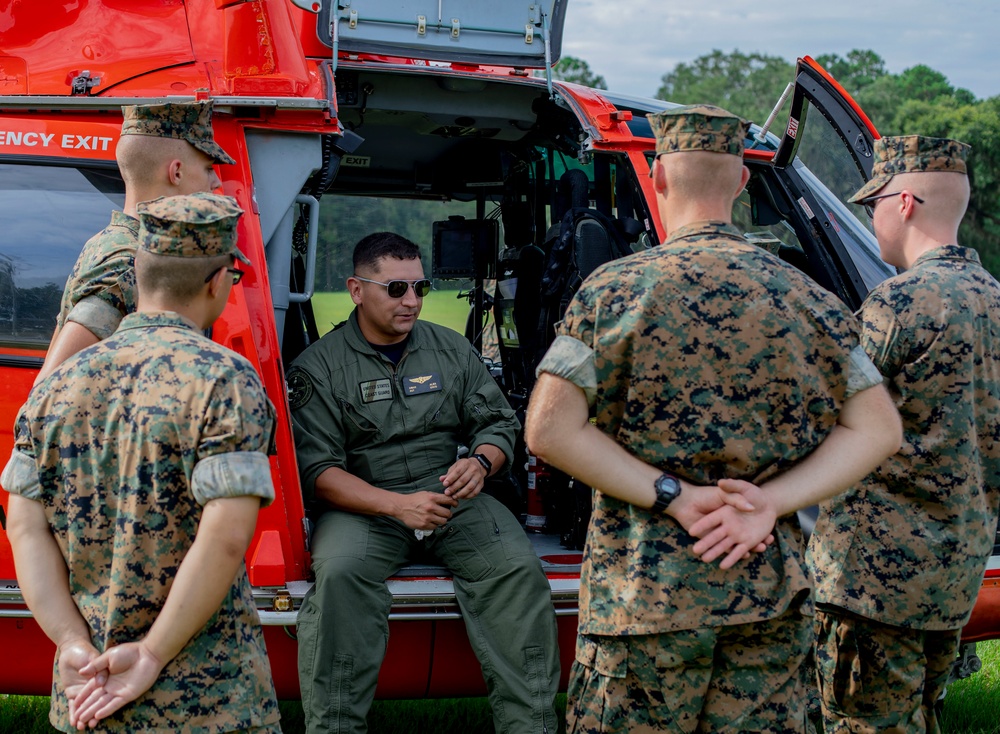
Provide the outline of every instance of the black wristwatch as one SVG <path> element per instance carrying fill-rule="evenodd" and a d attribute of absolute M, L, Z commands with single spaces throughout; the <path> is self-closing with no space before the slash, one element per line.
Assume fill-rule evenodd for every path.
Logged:
<path fill-rule="evenodd" d="M 668 473 L 664 473 L 654 481 L 654 487 L 656 494 L 656 498 L 651 510 L 660 513 L 665 512 L 670 503 L 678 497 L 681 491 L 681 485 L 678 478 Z"/>
<path fill-rule="evenodd" d="M 489 476 L 492 471 L 492 463 L 484 454 L 480 453 L 474 453 L 470 458 L 477 460 L 486 470 L 486 475 Z"/>

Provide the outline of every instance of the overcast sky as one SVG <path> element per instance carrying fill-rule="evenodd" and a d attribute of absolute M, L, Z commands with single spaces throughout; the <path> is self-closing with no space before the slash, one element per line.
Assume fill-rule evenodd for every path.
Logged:
<path fill-rule="evenodd" d="M 834 53 L 844 56 L 853 49 L 872 49 L 883 58 L 890 73 L 898 73 L 921 63 L 945 75 L 953 86 L 969 89 L 978 99 L 1000 95 L 1000 0 L 812 0 L 773 0 L 766 2 L 723 0 L 617 0 L 568 0 L 562 53 L 586 60 L 594 72 L 604 77 L 612 91 L 654 97 L 663 75 L 682 62 L 689 62 L 716 49 L 778 56 L 793 62 L 798 56 Z"/>

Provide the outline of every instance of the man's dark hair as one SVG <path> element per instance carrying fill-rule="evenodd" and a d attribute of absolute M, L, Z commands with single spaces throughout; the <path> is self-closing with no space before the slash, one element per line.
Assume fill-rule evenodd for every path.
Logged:
<path fill-rule="evenodd" d="M 390 257 L 402 260 L 420 259 L 421 255 L 419 246 L 406 238 L 391 232 L 378 232 L 366 236 L 357 243 L 353 255 L 353 266 L 356 274 L 360 268 L 367 268 L 377 272 L 379 263 L 382 258 Z"/>

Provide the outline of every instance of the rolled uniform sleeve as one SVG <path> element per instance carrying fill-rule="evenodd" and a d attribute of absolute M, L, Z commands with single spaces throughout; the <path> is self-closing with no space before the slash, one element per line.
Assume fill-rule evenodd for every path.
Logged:
<path fill-rule="evenodd" d="M 548 373 L 566 380 L 581 388 L 585 394 L 588 405 L 592 407 L 595 401 L 597 384 L 593 349 L 574 337 L 559 335 L 554 341 L 537 367 L 536 373 Z"/>
<path fill-rule="evenodd" d="M 75 305 L 67 317 L 67 321 L 75 322 L 85 327 L 101 340 L 108 338 L 117 328 L 121 321 L 124 314 L 109 302 L 97 296 L 91 296 L 82 300 Z"/>
<path fill-rule="evenodd" d="M 69 286 L 68 299 L 72 306 L 65 320 L 75 322 L 85 327 L 101 339 L 106 339 L 115 331 L 124 316 L 136 310 L 136 292 L 133 257 L 130 253 L 118 252 L 81 273 Z"/>
<path fill-rule="evenodd" d="M 594 345 L 595 331 L 596 295 L 589 286 L 588 282 L 584 282 L 571 301 L 562 320 L 556 326 L 556 337 L 536 369 L 536 373 L 545 372 L 572 382 L 584 391 L 588 405 L 593 407 L 596 397 L 597 382 Z"/>
<path fill-rule="evenodd" d="M 37 500 L 41 499 L 41 483 L 32 440 L 28 427 L 28 417 L 26 407 L 19 412 L 15 428 L 15 444 L 10 459 L 0 475 L 0 484 L 9 494 L 16 494 L 28 499 Z"/>
<path fill-rule="evenodd" d="M 848 379 L 845 397 L 850 397 L 855 394 L 882 383 L 883 379 L 878 369 L 861 345 L 857 345 L 851 350 L 848 371 Z"/>
<path fill-rule="evenodd" d="M 244 370 L 216 381 L 212 389 L 197 451 L 197 462 L 192 473 L 192 492 L 199 503 L 204 504 L 213 499 L 244 496 L 261 497 L 263 507 L 271 503 L 275 496 L 267 455 L 272 447 L 275 424 L 275 411 L 248 362 Z"/>
<path fill-rule="evenodd" d="M 268 456 L 261 452 L 231 452 L 209 456 L 197 463 L 192 475 L 192 491 L 199 504 L 203 505 L 214 499 L 248 496 L 256 496 L 261 498 L 263 506 L 269 505 L 276 498 L 271 478 Z"/>
<path fill-rule="evenodd" d="M 15 448 L 0 477 L 0 484 L 8 493 L 19 495 L 27 499 L 39 500 L 41 496 L 41 487 L 37 467 L 35 460 L 26 454 Z"/>
<path fill-rule="evenodd" d="M 904 366 L 910 348 L 905 331 L 892 307 L 880 293 L 873 292 L 865 301 L 858 313 L 861 323 L 861 345 L 880 373 L 887 378 L 895 377 Z"/>

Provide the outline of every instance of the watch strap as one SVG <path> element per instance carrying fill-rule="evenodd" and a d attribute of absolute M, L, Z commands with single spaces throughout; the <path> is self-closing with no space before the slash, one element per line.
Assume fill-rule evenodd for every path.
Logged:
<path fill-rule="evenodd" d="M 652 509 L 656 513 L 664 513 L 667 508 L 680 494 L 680 482 L 678 478 L 672 474 L 664 473 L 658 478 L 654 484 L 656 495 Z M 671 491 L 667 491 L 660 486 L 663 482 L 668 482 L 671 486 Z"/>
<path fill-rule="evenodd" d="M 473 454 L 470 458 L 477 460 L 483 467 L 486 471 L 487 477 L 491 474 L 493 467 L 492 462 L 483 454 L 478 452 Z"/>

